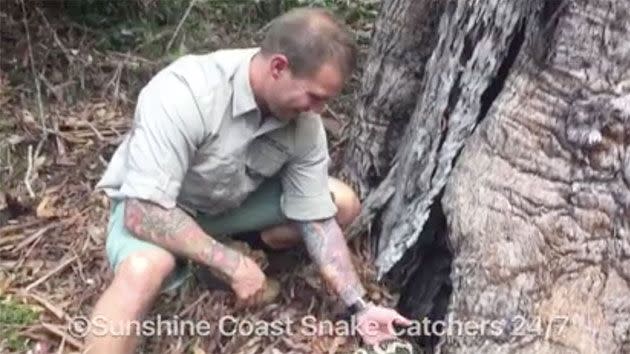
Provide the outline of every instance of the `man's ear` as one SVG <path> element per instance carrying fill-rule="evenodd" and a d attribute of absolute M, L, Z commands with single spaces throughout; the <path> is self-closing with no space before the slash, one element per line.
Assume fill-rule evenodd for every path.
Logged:
<path fill-rule="evenodd" d="M 270 67 L 271 75 L 274 79 L 278 79 L 287 69 L 288 71 L 289 65 L 288 60 L 286 56 L 282 54 L 274 54 L 270 60 Z"/>

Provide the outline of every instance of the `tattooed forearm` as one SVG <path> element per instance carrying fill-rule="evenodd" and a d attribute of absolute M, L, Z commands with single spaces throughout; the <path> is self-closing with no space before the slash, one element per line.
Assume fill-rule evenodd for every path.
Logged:
<path fill-rule="evenodd" d="M 351 262 L 350 253 L 340 228 L 334 218 L 323 221 L 313 222 L 300 222 L 298 225 L 305 243 L 307 249 L 314 262 L 318 265 L 323 276 L 326 281 L 339 295 L 346 305 L 352 304 L 365 293 L 364 289 Z"/>
<path fill-rule="evenodd" d="M 209 267 L 211 271 L 227 281 L 234 272 L 244 257 L 241 253 L 218 242 L 206 234 L 196 222 L 180 208 L 165 209 L 155 204 L 137 199 L 127 199 L 125 203 L 125 225 L 136 237 L 156 244 L 173 253 L 193 260 Z"/>

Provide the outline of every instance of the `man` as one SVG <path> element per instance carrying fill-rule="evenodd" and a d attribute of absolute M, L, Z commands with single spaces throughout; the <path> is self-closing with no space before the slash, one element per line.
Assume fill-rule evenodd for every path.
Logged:
<path fill-rule="evenodd" d="M 286 248 L 301 240 L 327 282 L 345 304 L 354 310 L 365 342 L 375 343 L 392 336 L 392 323 L 409 324 L 408 320 L 392 310 L 369 304 L 362 300 L 365 292 L 351 263 L 349 251 L 339 225 L 348 223 L 358 214 L 359 204 L 350 188 L 327 176 L 328 158 L 325 133 L 318 114 L 328 100 L 339 93 L 354 67 L 356 50 L 348 31 L 329 12 L 319 9 L 296 9 L 274 20 L 260 48 L 224 50 L 201 56 L 189 55 L 176 61 L 156 75 L 139 94 L 132 129 L 114 155 L 98 187 L 106 192 L 112 201 L 106 248 L 110 263 L 115 270 L 113 282 L 96 304 L 92 318 L 108 319 L 109 324 L 141 319 L 161 290 L 175 288 L 185 277 L 187 269 L 181 265 L 180 259 L 189 259 L 205 267 L 229 284 L 241 302 L 255 302 L 265 287 L 265 275 L 252 259 L 214 239 L 214 235 L 262 229 L 261 240 L 272 248 Z M 86 349 L 93 353 L 131 353 L 138 339 L 133 337 L 89 336 Z"/>

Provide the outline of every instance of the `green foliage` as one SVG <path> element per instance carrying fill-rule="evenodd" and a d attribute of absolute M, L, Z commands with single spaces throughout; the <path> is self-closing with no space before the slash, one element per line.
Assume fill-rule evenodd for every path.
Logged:
<path fill-rule="evenodd" d="M 374 19 L 378 0 L 200 0 L 196 0 L 168 52 L 166 48 L 191 2 L 190 0 L 82 0 L 80 1 L 62 1 L 61 6 L 64 13 L 73 21 L 102 34 L 96 45 L 97 49 L 136 53 L 151 58 L 163 57 L 177 57 L 193 50 L 211 50 L 213 45 L 211 37 L 220 35 L 214 32 L 217 24 L 224 28 L 233 28 L 239 31 L 246 30 L 253 33 L 260 29 L 270 20 L 294 7 L 310 6 L 327 7 L 347 21 L 351 25 L 358 21 Z"/>
<path fill-rule="evenodd" d="M 346 23 L 350 25 L 363 20 L 372 20 L 376 17 L 378 4 L 381 2 L 377 0 L 285 0 L 286 5 L 286 9 L 297 7 L 324 7 L 329 9 L 345 19 Z"/>
<path fill-rule="evenodd" d="M 150 2 L 138 0 L 112 0 L 108 1 L 96 0 L 84 0 L 80 1 L 73 1 L 63 2 L 64 9 L 68 15 L 76 21 L 90 27 L 108 26 L 140 20 L 158 25 L 162 25 L 174 22 L 181 16 L 182 9 L 185 9 L 189 1 L 185 0 L 179 0 L 157 1 Z"/>
<path fill-rule="evenodd" d="M 136 0 L 115 0 L 111 1 L 95 0 L 83 0 L 63 2 L 64 12 L 70 20 L 91 29 L 103 33 L 102 39 L 97 43 L 97 47 L 102 50 L 133 51 L 144 43 L 150 43 L 159 42 L 166 37 L 166 32 L 172 32 L 188 6 L 189 0 L 148 1 Z"/>
<path fill-rule="evenodd" d="M 0 298 L 0 338 L 2 342 L 0 342 L 0 348 L 5 347 L 12 351 L 26 352 L 27 348 L 28 340 L 19 335 L 19 331 L 24 327 L 32 324 L 37 321 L 40 311 L 32 306 L 19 303 L 11 299 L 4 299 Z"/>

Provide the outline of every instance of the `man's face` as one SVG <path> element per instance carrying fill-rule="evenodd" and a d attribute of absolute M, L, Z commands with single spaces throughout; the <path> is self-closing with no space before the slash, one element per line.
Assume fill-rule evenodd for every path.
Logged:
<path fill-rule="evenodd" d="M 343 86 L 343 76 L 337 66 L 332 62 L 323 64 L 315 74 L 303 77 L 295 76 L 289 68 L 280 61 L 275 67 L 272 67 L 272 80 L 267 102 L 269 109 L 273 115 L 282 120 L 290 120 L 296 118 L 300 113 L 310 111 L 321 113 L 327 101 L 339 93 Z"/>

